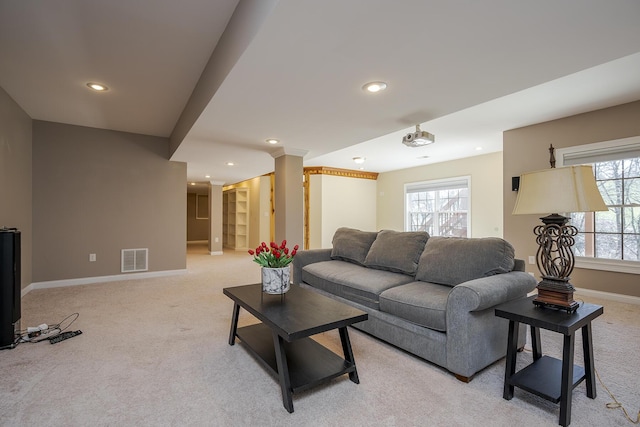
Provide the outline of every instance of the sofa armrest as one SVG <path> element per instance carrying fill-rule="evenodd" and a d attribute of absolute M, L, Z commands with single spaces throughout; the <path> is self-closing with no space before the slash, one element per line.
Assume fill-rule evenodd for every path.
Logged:
<path fill-rule="evenodd" d="M 535 288 L 536 282 L 534 277 L 525 272 L 514 271 L 468 281 L 455 286 L 450 292 L 447 300 L 446 313 L 447 341 L 447 369 L 464 377 L 470 377 L 478 371 L 506 354 L 508 323 L 505 319 L 496 317 L 492 307 L 498 304 L 522 297 Z M 524 329 L 525 325 L 521 323 L 518 346 L 524 345 L 525 339 Z"/>
<path fill-rule="evenodd" d="M 302 271 L 303 267 L 309 264 L 331 260 L 332 248 L 327 249 L 315 249 L 298 251 L 295 256 L 293 262 L 293 268 L 292 272 L 293 276 L 293 283 L 297 285 L 301 283 Z"/>
<path fill-rule="evenodd" d="M 536 285 L 536 281 L 534 277 L 527 273 L 518 271 L 517 271 L 490 276 L 468 281 L 458 285 L 453 288 L 449 295 L 447 305 L 447 312 L 451 307 L 458 310 L 475 311 L 480 311 L 511 300 L 522 297 L 534 289 Z"/>

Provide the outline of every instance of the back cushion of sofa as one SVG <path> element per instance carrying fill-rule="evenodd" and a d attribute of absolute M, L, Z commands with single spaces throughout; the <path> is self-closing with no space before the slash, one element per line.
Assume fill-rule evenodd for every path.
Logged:
<path fill-rule="evenodd" d="M 361 231 L 356 229 L 342 227 L 337 229 L 333 236 L 331 258 L 335 260 L 339 260 L 351 262 L 359 265 L 363 265 L 368 252 L 378 233 Z"/>
<path fill-rule="evenodd" d="M 372 268 L 397 272 L 409 275 L 415 275 L 417 268 L 420 256 L 430 235 L 426 232 L 403 232 L 388 230 L 382 230 L 378 234 L 367 255 L 364 262 L 365 266 Z"/>
<path fill-rule="evenodd" d="M 514 267 L 515 251 L 511 244 L 502 239 L 493 237 L 483 238 L 467 238 L 434 236 L 429 239 L 419 260 L 416 276 L 416 280 L 452 286 L 474 279 L 512 271 Z"/>

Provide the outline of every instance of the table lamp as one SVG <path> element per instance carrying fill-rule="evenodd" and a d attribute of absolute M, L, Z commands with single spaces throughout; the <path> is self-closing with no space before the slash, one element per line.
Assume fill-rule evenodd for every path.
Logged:
<path fill-rule="evenodd" d="M 588 165 L 580 165 L 529 172 L 521 175 L 517 199 L 513 211 L 513 215 L 530 214 L 553 214 L 540 218 L 543 224 L 535 227 L 534 232 L 538 246 L 536 261 L 542 280 L 537 284 L 538 294 L 533 302 L 538 306 L 549 307 L 565 310 L 571 314 L 580 306 L 573 298 L 574 288 L 570 281 L 570 275 L 574 268 L 575 260 L 572 248 L 578 231 L 576 227 L 566 224 L 570 219 L 557 213 L 606 211 L 608 208 L 603 200 L 596 183 L 592 167 Z"/>

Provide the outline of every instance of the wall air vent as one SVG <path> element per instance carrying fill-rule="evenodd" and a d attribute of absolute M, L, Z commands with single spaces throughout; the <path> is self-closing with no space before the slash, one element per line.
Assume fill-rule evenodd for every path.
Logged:
<path fill-rule="evenodd" d="M 141 248 L 139 249 L 125 249 L 121 250 L 121 273 L 148 271 L 148 248 Z"/>

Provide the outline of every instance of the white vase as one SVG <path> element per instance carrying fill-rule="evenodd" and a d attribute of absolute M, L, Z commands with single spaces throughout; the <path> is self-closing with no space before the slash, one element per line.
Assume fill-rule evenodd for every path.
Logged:
<path fill-rule="evenodd" d="M 262 267 L 262 291 L 269 294 L 285 294 L 290 288 L 290 266 L 280 268 L 272 268 Z"/>

